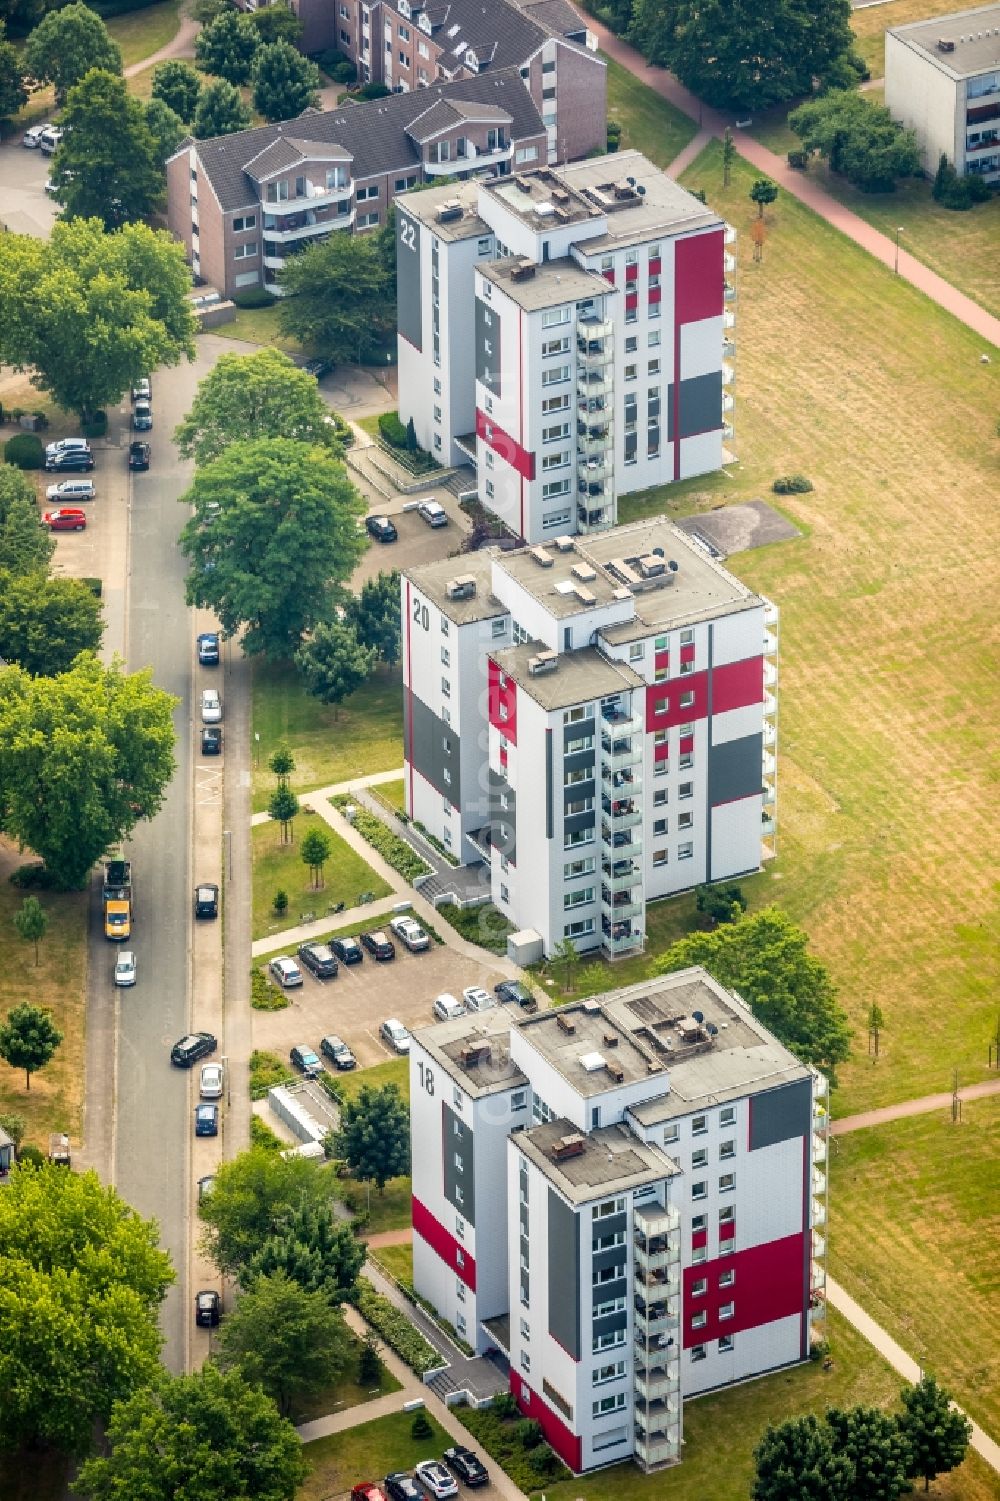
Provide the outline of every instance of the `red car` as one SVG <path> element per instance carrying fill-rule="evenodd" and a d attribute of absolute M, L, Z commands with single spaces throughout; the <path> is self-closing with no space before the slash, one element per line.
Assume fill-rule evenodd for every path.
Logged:
<path fill-rule="evenodd" d="M 362 1483 L 353 1487 L 351 1494 L 351 1501 L 388 1501 L 385 1492 L 379 1485 L 372 1483 Z"/>
<path fill-rule="evenodd" d="M 80 508 L 59 508 L 43 513 L 42 522 L 54 530 L 72 530 L 79 531 L 85 529 L 87 522 L 86 513 Z"/>

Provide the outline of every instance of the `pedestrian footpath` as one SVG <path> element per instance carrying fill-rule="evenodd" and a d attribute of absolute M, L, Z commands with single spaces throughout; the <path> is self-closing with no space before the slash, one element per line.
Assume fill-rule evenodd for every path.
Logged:
<path fill-rule="evenodd" d="M 954 1094 L 949 1091 L 929 1095 L 836 1120 L 830 1124 L 831 1136 L 841 1136 L 857 1130 L 882 1125 L 895 1120 L 930 1113 L 939 1110 L 950 1110 Z M 1000 1078 L 963 1087 L 958 1090 L 958 1098 L 962 1101 L 971 1101 L 1000 1094 Z"/>

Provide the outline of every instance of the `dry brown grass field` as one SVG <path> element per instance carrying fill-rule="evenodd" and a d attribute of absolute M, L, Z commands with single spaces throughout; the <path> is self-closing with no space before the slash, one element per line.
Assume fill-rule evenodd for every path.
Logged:
<path fill-rule="evenodd" d="M 887 29 L 951 12 L 963 8 L 953 0 L 890 0 L 890 3 L 867 6 L 852 11 L 851 26 L 857 39 L 857 50 L 869 66 L 873 80 L 884 76 L 884 34 Z"/>

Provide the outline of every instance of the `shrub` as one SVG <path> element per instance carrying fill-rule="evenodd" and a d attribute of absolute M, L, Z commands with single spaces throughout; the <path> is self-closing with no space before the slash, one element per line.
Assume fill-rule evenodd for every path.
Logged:
<path fill-rule="evenodd" d="M 620 148 L 620 144 L 622 129 L 621 123 L 610 118 L 607 122 L 606 133 L 606 139 L 607 151 L 610 153 L 617 152 Z"/>
<path fill-rule="evenodd" d="M 392 91 L 382 83 L 370 82 L 363 85 L 352 94 L 356 100 L 365 101 L 388 97 Z"/>
<path fill-rule="evenodd" d="M 812 482 L 802 474 L 792 474 L 778 477 L 772 484 L 772 491 L 779 495 L 808 493 L 814 489 Z"/>
<path fill-rule="evenodd" d="M 264 1050 L 254 1049 L 251 1054 L 249 1066 L 250 1072 L 250 1090 L 251 1098 L 258 1099 L 263 1097 L 271 1087 L 284 1083 L 291 1077 L 291 1069 L 278 1054 Z"/>
<path fill-rule="evenodd" d="M 91 438 L 100 438 L 106 435 L 108 426 L 107 415 L 105 411 L 99 410 L 90 415 L 88 419 L 81 422 L 81 432 L 84 437 Z"/>
<path fill-rule="evenodd" d="M 806 169 L 808 162 L 808 153 L 804 150 L 797 149 L 791 150 L 787 154 L 787 161 L 790 168 L 801 170 Z"/>
<path fill-rule="evenodd" d="M 509 1392 L 502 1392 L 495 1397 L 491 1406 L 492 1411 L 499 1419 L 512 1418 L 517 1411 L 517 1405 L 514 1396 Z"/>
<path fill-rule="evenodd" d="M 488 1407 L 474 1409 L 462 1407 L 455 1409 L 456 1414 L 484 1448 L 505 1471 L 514 1484 L 526 1494 L 538 1492 L 540 1476 L 569 1480 L 569 1473 L 546 1443 L 539 1443 L 527 1450 L 520 1441 L 519 1434 L 525 1423 L 511 1419 L 510 1413 L 518 1411 L 512 1397 L 503 1393 Z"/>
<path fill-rule="evenodd" d="M 288 910 L 289 900 L 287 892 L 280 888 L 275 894 L 272 903 L 273 911 L 279 916 L 281 916 Z"/>
<path fill-rule="evenodd" d="M 424 1411 L 418 1411 L 414 1417 L 411 1426 L 411 1437 L 416 1440 L 423 1440 L 433 1436 L 433 1429 Z"/>
<path fill-rule="evenodd" d="M 49 419 L 46 413 L 41 410 L 36 410 L 31 414 L 35 419 L 38 426 L 42 431 L 49 427 Z"/>
<path fill-rule="evenodd" d="M 539 1445 L 530 1452 L 528 1460 L 531 1469 L 541 1476 L 549 1476 L 555 1473 L 559 1463 L 556 1456 L 550 1446 L 546 1443 Z"/>
<path fill-rule="evenodd" d="M 413 881 L 416 877 L 429 872 L 430 867 L 406 842 L 387 829 L 375 815 L 355 805 L 353 828 L 385 859 L 388 864 L 408 881 Z M 345 795 L 334 799 L 335 804 L 342 809 L 351 799 Z"/>
<path fill-rule="evenodd" d="M 28 1143 L 20 1148 L 17 1155 L 18 1162 L 31 1164 L 40 1167 L 44 1167 L 46 1163 L 46 1158 L 43 1152 L 36 1146 Z"/>
<path fill-rule="evenodd" d="M 251 971 L 251 987 L 250 1004 L 253 1009 L 265 1011 L 274 1011 L 285 1009 L 289 1003 L 283 991 L 277 987 L 269 984 L 265 975 L 261 969 L 254 967 Z"/>
<path fill-rule="evenodd" d="M 10 884 L 21 890 L 48 890 L 55 889 L 57 884 L 53 875 L 43 864 L 33 863 L 19 866 L 9 877 Z"/>
<path fill-rule="evenodd" d="M 540 1423 L 536 1420 L 526 1419 L 517 1424 L 517 1437 L 523 1448 L 527 1450 L 533 1449 L 542 1443 L 543 1433 Z"/>
<path fill-rule="evenodd" d="M 24 470 L 40 470 L 44 465 L 44 448 L 39 438 L 30 433 L 19 433 L 7 440 L 4 446 L 4 458 L 7 463 Z"/>
<path fill-rule="evenodd" d="M 387 1345 L 420 1377 L 441 1364 L 438 1354 L 409 1321 L 406 1315 L 380 1294 L 362 1277 L 358 1281 L 351 1295 L 351 1300 L 362 1316 L 376 1331 Z"/>
<path fill-rule="evenodd" d="M 237 308 L 249 310 L 270 307 L 276 300 L 265 288 L 259 287 L 239 292 L 233 294 L 232 301 Z"/>
<path fill-rule="evenodd" d="M 932 196 L 947 209 L 959 212 L 969 211 L 975 203 L 983 202 L 990 197 L 990 189 L 982 178 L 974 175 L 959 177 L 945 154 L 941 154 L 932 190 Z"/>
<path fill-rule="evenodd" d="M 505 955 L 507 951 L 507 936 L 514 931 L 513 926 L 491 902 L 472 908 L 462 908 L 450 902 L 439 907 L 440 915 L 464 938 L 495 954 Z"/>
<path fill-rule="evenodd" d="M 103 580 L 97 577 L 85 576 L 79 580 L 98 599 L 102 598 L 103 586 Z"/>
<path fill-rule="evenodd" d="M 369 1331 L 366 1335 L 358 1352 L 358 1384 L 366 1388 L 381 1385 L 384 1369 L 379 1355 L 377 1342 Z"/>
<path fill-rule="evenodd" d="M 285 1144 L 262 1118 L 255 1113 L 251 1111 L 250 1124 L 250 1141 L 251 1147 L 261 1147 L 268 1151 L 279 1152 L 284 1149 Z"/>
<path fill-rule="evenodd" d="M 312 59 L 332 81 L 339 84 L 352 85 L 357 81 L 357 68 L 345 55 L 335 48 L 330 48 L 312 55 Z"/>
<path fill-rule="evenodd" d="M 707 200 L 706 191 L 703 189 L 692 190 L 693 196 L 703 204 L 707 204 Z"/>
<path fill-rule="evenodd" d="M 384 440 L 394 447 L 402 449 L 406 447 L 407 429 L 401 422 L 396 412 L 390 412 L 379 415 L 378 424 L 379 431 Z"/>

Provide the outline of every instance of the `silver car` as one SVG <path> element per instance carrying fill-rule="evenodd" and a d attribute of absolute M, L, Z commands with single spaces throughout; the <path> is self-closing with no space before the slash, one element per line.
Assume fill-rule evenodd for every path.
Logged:
<path fill-rule="evenodd" d="M 428 934 L 414 918 L 404 915 L 392 919 L 389 925 L 392 932 L 404 945 L 410 952 L 419 952 L 426 951 L 430 946 L 430 940 Z"/>
<path fill-rule="evenodd" d="M 222 1063 L 210 1062 L 202 1066 L 200 1074 L 200 1098 L 211 1100 L 222 1098 L 224 1091 L 224 1073 Z"/>
<path fill-rule="evenodd" d="M 291 988 L 303 985 L 303 978 L 301 970 L 295 961 L 288 956 L 282 956 L 270 961 L 269 970 L 272 976 L 283 989 Z"/>
<path fill-rule="evenodd" d="M 221 698 L 217 690 L 213 688 L 207 688 L 202 691 L 201 698 L 201 716 L 203 724 L 215 724 L 222 722 L 222 707 Z"/>
<path fill-rule="evenodd" d="M 409 1053 L 411 1040 L 408 1030 L 396 1019 L 388 1019 L 382 1023 L 380 1030 L 381 1037 L 396 1053 L 404 1055 Z"/>
<path fill-rule="evenodd" d="M 495 1007 L 497 1001 L 481 986 L 472 986 L 463 989 L 463 996 L 467 1009 L 471 1012 L 480 1012 Z"/>
<path fill-rule="evenodd" d="M 433 1004 L 433 1012 L 436 1019 L 443 1021 L 455 1019 L 466 1014 L 466 1006 L 454 996 L 448 993 L 441 993 L 435 1000 Z"/>
<path fill-rule="evenodd" d="M 136 957 L 133 951 L 122 951 L 117 958 L 114 973 L 114 982 L 117 987 L 129 987 L 136 984 Z"/>

